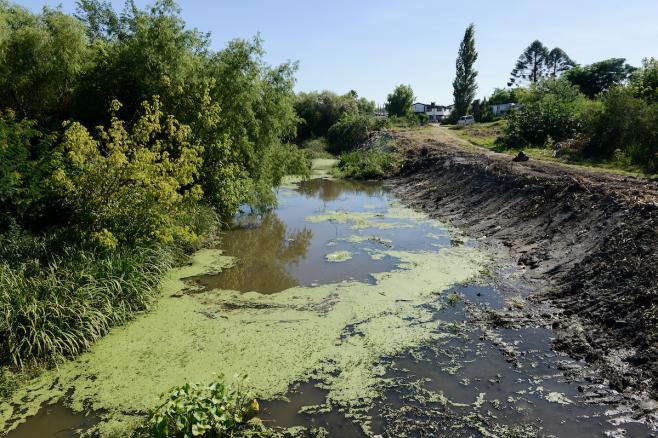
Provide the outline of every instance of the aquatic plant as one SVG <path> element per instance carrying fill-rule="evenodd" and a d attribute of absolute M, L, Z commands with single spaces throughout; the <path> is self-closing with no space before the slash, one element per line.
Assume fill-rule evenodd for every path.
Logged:
<path fill-rule="evenodd" d="M 171 390 L 162 404 L 150 412 L 149 417 L 142 426 L 135 431 L 134 437 L 164 438 L 169 437 L 201 437 L 268 436 L 269 432 L 255 416 L 259 409 L 258 401 L 243 389 L 246 376 L 236 376 L 236 384 L 231 386 L 226 385 L 221 374 L 213 383 L 209 384 L 186 383 Z"/>

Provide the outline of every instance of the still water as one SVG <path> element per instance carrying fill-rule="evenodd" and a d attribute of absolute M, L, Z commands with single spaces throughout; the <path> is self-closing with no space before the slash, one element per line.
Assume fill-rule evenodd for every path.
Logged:
<path fill-rule="evenodd" d="M 321 436 L 324 432 L 336 437 L 391 436 L 606 436 L 648 436 L 649 432 L 643 424 L 629 421 L 622 411 L 613 412 L 610 406 L 584 402 L 578 377 L 566 378 L 563 370 L 577 369 L 583 365 L 550 350 L 552 332 L 546 328 L 492 329 L 469 322 L 472 310 L 498 309 L 505 306 L 508 298 L 480 279 L 477 283 L 458 284 L 417 305 L 439 324 L 427 329 L 437 331 L 433 341 L 415 345 L 400 353 L 380 358 L 381 371 L 377 383 L 377 394 L 365 412 L 356 415 L 350 408 L 328 399 L 331 387 L 326 381 L 310 379 L 292 384 L 282 400 L 263 400 L 261 417 L 270 426 L 295 429 L 301 436 Z M 312 288 L 321 285 L 355 282 L 377 285 L 379 274 L 401 269 L 399 251 L 430 254 L 450 248 L 477 248 L 476 241 L 445 225 L 400 207 L 398 200 L 379 183 L 361 183 L 322 178 L 286 185 L 278 190 L 279 208 L 261 216 L 245 215 L 237 218 L 230 231 L 224 234 L 220 246 L 225 254 L 235 257 L 235 265 L 216 274 L 189 277 L 190 294 L 217 294 L 224 290 L 276 294 L 297 286 Z M 40 413 L 6 436 L 11 437 L 69 437 L 88 427 L 92 417 L 74 413 L 62 405 L 45 406 Z M 346 328 L 339 342 L 350 337 L 368 337 L 356 323 Z M 405 293 L 404 285 L 396 292 L 402 305 Z"/>

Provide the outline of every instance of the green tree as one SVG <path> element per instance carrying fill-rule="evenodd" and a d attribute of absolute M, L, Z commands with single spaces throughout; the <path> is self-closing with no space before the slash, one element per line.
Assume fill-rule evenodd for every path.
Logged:
<path fill-rule="evenodd" d="M 329 129 L 345 115 L 359 113 L 359 105 L 354 96 L 348 93 L 347 95 L 341 96 L 329 91 L 300 93 L 295 102 L 294 107 L 299 118 L 299 123 L 297 127 L 297 137 L 299 141 L 303 141 L 309 138 L 325 137 Z"/>
<path fill-rule="evenodd" d="M 515 66 L 510 75 L 510 79 L 507 86 L 519 85 L 523 81 L 528 81 L 532 83 L 536 83 L 546 75 L 546 61 L 549 55 L 549 50 L 538 40 L 534 40 L 523 52 L 517 61 Z"/>
<path fill-rule="evenodd" d="M 478 55 L 475 49 L 474 32 L 474 25 L 472 24 L 467 27 L 459 49 L 458 56 L 456 62 L 456 76 L 453 82 L 453 90 L 454 104 L 453 117 L 457 118 L 467 114 L 476 92 L 477 86 L 476 82 L 477 72 L 473 67 Z"/>
<path fill-rule="evenodd" d="M 405 85 L 401 84 L 396 87 L 393 92 L 388 94 L 385 108 L 389 115 L 403 117 L 409 115 L 412 110 L 412 106 L 414 98 L 414 93 L 410 85 Z"/>
<path fill-rule="evenodd" d="M 624 58 L 611 58 L 582 67 L 578 66 L 568 71 L 565 76 L 570 82 L 579 87 L 582 93 L 591 98 L 595 97 L 598 94 L 609 89 L 615 85 L 620 84 L 627 80 L 631 74 L 635 69 L 626 63 Z"/>
<path fill-rule="evenodd" d="M 547 70 L 550 76 L 556 77 L 567 71 L 575 66 L 576 64 L 563 50 L 558 47 L 556 47 L 549 52 L 546 58 L 546 64 Z"/>
<path fill-rule="evenodd" d="M 0 28 L 0 96 L 0 107 L 13 108 L 19 116 L 37 119 L 43 122 L 52 121 L 59 122 L 68 117 L 70 101 L 79 77 L 90 65 L 89 52 L 85 37 L 85 29 L 81 22 L 59 11 L 46 8 L 41 14 L 33 14 L 19 6 L 10 6 L 6 3 L 0 2 L 0 22 L 5 22 Z"/>
<path fill-rule="evenodd" d="M 654 58 L 648 58 L 643 60 L 642 67 L 633 72 L 630 79 L 630 86 L 637 97 L 641 97 L 645 99 L 649 102 L 658 103 L 658 60 Z"/>

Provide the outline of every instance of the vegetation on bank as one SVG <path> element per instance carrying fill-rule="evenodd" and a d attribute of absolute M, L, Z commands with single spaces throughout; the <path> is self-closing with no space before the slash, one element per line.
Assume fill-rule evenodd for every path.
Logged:
<path fill-rule="evenodd" d="M 244 203 L 257 210 L 269 209 L 277 201 L 272 190 L 286 174 L 308 175 L 311 163 L 293 143 L 298 122 L 293 89 L 296 64 L 266 65 L 260 38 L 230 41 L 222 51 L 211 51 L 209 35 L 187 27 L 173 0 L 159 0 L 143 10 L 129 2 L 121 14 L 114 11 L 109 3 L 96 0 L 80 1 L 75 16 L 48 7 L 38 14 L 0 0 L 0 269 L 0 397 L 8 397 L 20 372 L 78 355 L 114 326 L 151 307 L 164 271 L 212 238 Z"/>
<path fill-rule="evenodd" d="M 361 149 L 345 153 L 340 156 L 336 172 L 336 176 L 355 179 L 381 179 L 393 175 L 399 169 L 400 159 L 394 152 L 387 152 L 370 149 Z"/>

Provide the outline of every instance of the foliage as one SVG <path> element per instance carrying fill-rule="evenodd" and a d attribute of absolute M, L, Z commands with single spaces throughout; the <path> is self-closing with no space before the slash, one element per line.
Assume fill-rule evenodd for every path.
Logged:
<path fill-rule="evenodd" d="M 470 24 L 467 28 L 460 46 L 456 63 L 456 76 L 453 82 L 454 109 L 451 115 L 456 119 L 468 113 L 469 108 L 474 97 L 477 87 L 476 81 L 477 73 L 473 67 L 478 55 L 475 49 L 474 32 L 474 25 Z"/>
<path fill-rule="evenodd" d="M 319 137 L 321 138 L 309 139 L 302 143 L 301 147 L 307 158 L 311 159 L 324 158 L 331 158 L 334 156 L 328 152 L 329 145 L 325 137 Z"/>
<path fill-rule="evenodd" d="M 0 242 L 0 363 L 21 368 L 36 359 L 52 361 L 81 353 L 113 326 L 125 322 L 137 312 L 147 309 L 157 290 L 161 277 L 171 265 L 170 252 L 157 248 L 127 249 L 104 255 L 74 247 L 57 248 L 56 242 L 15 232 L 3 235 Z"/>
<path fill-rule="evenodd" d="M 144 113 L 129 132 L 122 121 L 113 115 L 109 129 L 100 128 L 97 139 L 93 138 L 82 125 L 76 122 L 67 125 L 61 143 L 53 153 L 54 171 L 47 182 L 70 216 L 69 221 L 82 240 L 90 241 L 105 249 L 114 250 L 117 246 L 149 244 L 155 242 L 169 244 L 176 240 L 184 242 L 193 241 L 198 238 L 190 227 L 179 220 L 184 207 L 201 199 L 201 189 L 196 183 L 201 164 L 201 147 L 192 140 L 190 128 L 177 122 L 172 116 L 164 117 L 157 99 L 150 104 L 144 102 Z M 119 104 L 115 100 L 112 111 L 118 110 Z"/>
<path fill-rule="evenodd" d="M 0 2 L 0 43 L 0 108 L 13 108 L 20 118 L 29 117 L 46 121 L 55 118 L 59 120 L 67 115 L 69 104 L 80 76 L 90 64 L 90 49 L 86 43 L 84 27 L 78 20 L 59 11 L 45 8 L 41 14 L 36 15 L 32 14 L 22 7 Z"/>
<path fill-rule="evenodd" d="M 471 111 L 476 122 L 488 122 L 492 121 L 494 117 L 491 108 L 490 102 L 485 98 L 481 101 L 478 99 L 474 100 L 472 104 L 472 111 Z"/>
<path fill-rule="evenodd" d="M 630 163 L 643 165 L 650 169 L 658 168 L 658 102 L 650 103 L 634 95 L 632 88 L 617 86 L 610 89 L 602 98 L 602 104 L 591 111 L 587 115 L 584 130 L 591 139 L 590 144 L 585 151 L 592 155 L 602 157 L 612 157 L 620 161 L 620 156 L 627 156 Z"/>
<path fill-rule="evenodd" d="M 378 122 L 373 116 L 358 115 L 349 115 L 344 117 L 330 128 L 327 134 L 327 139 L 329 143 L 329 151 L 336 154 L 350 150 L 367 140 L 370 132 L 378 127 Z"/>
<path fill-rule="evenodd" d="M 259 408 L 257 400 L 250 396 L 244 389 L 244 377 L 238 377 L 238 383 L 232 387 L 228 387 L 221 376 L 212 384 L 203 384 L 187 383 L 182 386 L 173 388 L 166 398 L 165 402 L 151 412 L 144 425 L 135 432 L 136 437 L 164 438 L 175 437 L 212 437 L 247 436 L 265 436 L 270 434 L 258 420 L 249 421 L 257 413 Z"/>
<path fill-rule="evenodd" d="M 410 85 L 405 85 L 401 84 L 396 87 L 393 92 L 388 94 L 385 108 L 389 115 L 401 117 L 404 117 L 410 114 L 412 110 L 412 106 L 414 98 L 414 94 Z"/>
<path fill-rule="evenodd" d="M 627 80 L 634 68 L 625 63 L 625 58 L 611 58 L 582 67 L 578 66 L 567 72 L 566 77 L 571 83 L 579 87 L 580 91 L 587 96 L 591 98 L 604 91 Z"/>
<path fill-rule="evenodd" d="M 300 122 L 297 129 L 297 137 L 299 141 L 326 136 L 330 128 L 335 124 L 344 116 L 350 114 L 356 114 L 359 110 L 358 102 L 354 98 L 354 94 L 350 94 L 343 96 L 327 91 L 320 92 L 300 93 L 297 97 L 294 107 L 300 119 Z"/>
<path fill-rule="evenodd" d="M 575 87 L 565 80 L 561 79 L 550 78 L 533 85 L 523 107 L 508 114 L 508 123 L 505 136 L 505 141 L 509 146 L 520 147 L 527 145 L 542 146 L 553 141 L 560 141 L 572 137 L 580 128 L 579 112 L 582 106 L 586 104 L 586 100 Z"/>
<path fill-rule="evenodd" d="M 643 60 L 642 67 L 633 72 L 630 78 L 630 86 L 635 96 L 645 99 L 649 103 L 654 102 L 658 102 L 658 60 L 654 58 L 648 58 Z"/>
<path fill-rule="evenodd" d="M 340 175 L 347 178 L 362 179 L 378 179 L 390 176 L 396 172 L 398 168 L 399 162 L 398 158 L 392 153 L 373 150 L 357 150 L 340 155 L 338 167 Z"/>
<path fill-rule="evenodd" d="M 296 63 L 269 66 L 263 60 L 264 53 L 260 38 L 230 41 L 225 49 L 215 52 L 211 50 L 209 36 L 194 29 L 188 29 L 174 0 L 158 0 L 151 6 L 141 10 L 131 3 L 120 15 L 114 11 L 110 2 L 85 0 L 78 4 L 77 18 L 46 9 L 42 14 L 33 14 L 20 7 L 0 3 L 0 21 L 9 24 L 0 28 L 0 68 L 0 108 L 11 108 L 22 118 L 38 120 L 38 129 L 45 134 L 59 128 L 62 122 L 73 119 L 89 130 L 96 126 L 110 123 L 106 108 L 113 99 L 122 102 L 122 108 L 112 115 L 122 120 L 133 121 L 142 110 L 142 102 L 159 95 L 161 111 L 191 128 L 193 140 L 204 146 L 204 163 L 199 180 L 204 192 L 204 201 L 216 208 L 221 219 L 227 221 L 239 205 L 246 203 L 268 207 L 275 201 L 270 188 L 277 183 L 276 167 L 268 158 L 288 156 L 294 160 L 299 158 L 277 150 L 285 141 L 293 140 L 298 119 L 293 106 L 295 98 L 293 88 Z"/>
<path fill-rule="evenodd" d="M 511 103 L 519 103 L 524 102 L 527 97 L 529 93 L 529 89 L 525 88 L 518 87 L 503 89 L 505 88 L 496 88 L 493 92 L 489 99 L 489 104 L 491 105 Z"/>

